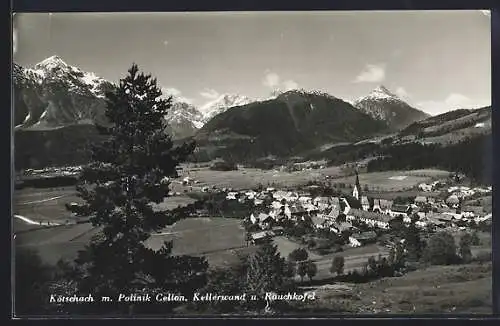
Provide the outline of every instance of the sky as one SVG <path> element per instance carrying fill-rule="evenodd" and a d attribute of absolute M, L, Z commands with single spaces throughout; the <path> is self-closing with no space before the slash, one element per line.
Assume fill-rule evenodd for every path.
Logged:
<path fill-rule="evenodd" d="M 467 11 L 378 11 L 254 12 L 103 13 L 22 13 L 14 15 L 14 61 L 25 67 L 30 67 L 50 56 L 57 55 L 67 63 L 114 82 L 125 76 L 132 63 L 138 63 L 139 69 L 156 77 L 167 93 L 200 106 L 226 93 L 235 93 L 258 99 L 268 97 L 275 89 L 286 90 L 300 88 L 307 90 L 321 90 L 350 102 L 366 95 L 379 85 L 383 85 L 413 106 L 433 115 L 455 109 L 481 107 L 491 104 L 491 48 L 489 12 L 471 10 Z"/>

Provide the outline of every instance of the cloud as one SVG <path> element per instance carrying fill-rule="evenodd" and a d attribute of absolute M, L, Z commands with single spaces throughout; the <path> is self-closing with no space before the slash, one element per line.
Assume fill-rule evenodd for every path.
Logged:
<path fill-rule="evenodd" d="M 167 46 L 169 42 L 166 40 L 163 41 L 164 46 Z"/>
<path fill-rule="evenodd" d="M 464 107 L 471 105 L 472 102 L 471 99 L 461 94 L 456 93 L 452 93 L 445 99 L 445 103 L 451 107 L 463 108 Z"/>
<path fill-rule="evenodd" d="M 376 83 L 381 82 L 385 80 L 385 64 L 367 64 L 362 72 L 355 78 L 354 82 L 358 83 L 363 82 L 367 82 Z"/>
<path fill-rule="evenodd" d="M 293 80 L 289 79 L 284 81 L 282 81 L 280 76 L 276 73 L 271 71 L 266 71 L 266 73 L 262 83 L 263 83 L 263 85 L 273 90 L 274 91 L 281 90 L 286 91 L 296 89 L 299 87 L 298 83 Z"/>
<path fill-rule="evenodd" d="M 296 89 L 298 88 L 298 84 L 295 81 L 291 80 L 287 80 L 283 82 L 283 89 L 286 91 Z"/>
<path fill-rule="evenodd" d="M 396 95 L 397 95 L 402 98 L 404 99 L 405 98 L 409 98 L 410 96 L 410 95 L 406 90 L 404 87 L 398 87 L 395 91 Z"/>
<path fill-rule="evenodd" d="M 268 71 L 265 76 L 263 82 L 264 86 L 266 86 L 272 88 L 276 88 L 280 83 L 280 79 L 279 75 L 273 72 Z"/>
<path fill-rule="evenodd" d="M 456 93 L 450 93 L 444 100 L 440 101 L 423 101 L 415 104 L 418 108 L 432 115 L 436 114 L 440 114 L 446 112 L 459 109 L 471 109 L 478 108 L 490 105 L 488 101 L 477 101 L 473 100 L 466 96 L 462 94 Z"/>
<path fill-rule="evenodd" d="M 220 95 L 216 90 L 212 89 L 205 89 L 204 91 L 200 92 L 200 95 L 208 99 L 215 99 L 219 97 Z"/>
<path fill-rule="evenodd" d="M 162 94 L 167 97 L 172 96 L 177 101 L 183 102 L 191 104 L 193 103 L 193 100 L 189 98 L 182 96 L 182 92 L 181 91 L 177 89 L 172 87 L 167 87 L 169 88 L 164 87 L 163 89 L 162 87 Z"/>
<path fill-rule="evenodd" d="M 181 91 L 175 88 L 163 88 L 162 91 L 164 95 L 171 96 L 179 96 L 183 93 Z"/>

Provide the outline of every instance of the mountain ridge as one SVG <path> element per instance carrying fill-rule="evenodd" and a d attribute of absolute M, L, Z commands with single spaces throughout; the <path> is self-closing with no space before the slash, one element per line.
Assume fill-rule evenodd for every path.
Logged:
<path fill-rule="evenodd" d="M 430 115 L 411 106 L 384 86 L 381 85 L 374 89 L 367 95 L 354 101 L 353 104 L 356 108 L 378 120 L 385 122 L 390 129 L 394 131 L 402 129 L 416 121 L 424 119 L 430 116 Z"/>

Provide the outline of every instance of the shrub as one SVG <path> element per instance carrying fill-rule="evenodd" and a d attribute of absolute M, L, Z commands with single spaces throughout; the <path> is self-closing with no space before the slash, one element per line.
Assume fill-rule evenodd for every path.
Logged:
<path fill-rule="evenodd" d="M 333 258 L 332 264 L 330 270 L 331 274 L 335 273 L 338 275 L 342 275 L 344 271 L 345 260 L 343 256 L 337 256 Z"/>
<path fill-rule="evenodd" d="M 427 246 L 424 251 L 423 260 L 433 265 L 444 265 L 455 264 L 459 260 L 457 254 L 457 250 L 455 242 L 453 236 L 447 232 L 443 231 L 435 234 L 430 238 Z"/>
<path fill-rule="evenodd" d="M 480 252 L 474 257 L 473 258 L 474 261 L 481 262 L 488 262 L 492 261 L 492 252 L 490 251 L 484 251 Z"/>

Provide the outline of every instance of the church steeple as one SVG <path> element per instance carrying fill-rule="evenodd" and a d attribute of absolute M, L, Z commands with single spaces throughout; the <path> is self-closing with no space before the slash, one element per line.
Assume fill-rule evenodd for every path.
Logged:
<path fill-rule="evenodd" d="M 361 187 L 360 186 L 358 173 L 357 169 L 355 170 L 356 178 L 355 183 L 353 191 L 353 197 L 354 197 L 358 200 L 359 200 L 361 191 Z"/>

